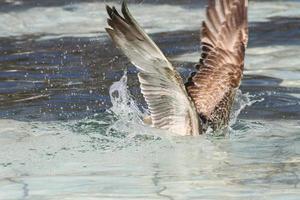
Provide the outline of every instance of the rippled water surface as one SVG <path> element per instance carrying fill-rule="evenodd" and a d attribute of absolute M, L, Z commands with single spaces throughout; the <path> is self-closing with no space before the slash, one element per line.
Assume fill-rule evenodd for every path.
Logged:
<path fill-rule="evenodd" d="M 207 135 L 196 137 L 179 137 L 143 125 L 140 119 L 148 112 L 140 91 L 136 75 L 137 71 L 119 51 L 114 47 L 104 31 L 106 24 L 105 3 L 119 6 L 116 1 L 44 0 L 5 0 L 0 2 L 0 199 L 187 199 L 300 199 L 300 56 L 300 0 L 275 1 L 250 1 L 250 41 L 247 54 L 244 80 L 236 101 L 229 132 L 225 136 Z M 130 1 L 129 7 L 133 14 L 176 67 L 183 77 L 188 77 L 199 57 L 199 27 L 204 16 L 205 1 L 187 0 Z"/>

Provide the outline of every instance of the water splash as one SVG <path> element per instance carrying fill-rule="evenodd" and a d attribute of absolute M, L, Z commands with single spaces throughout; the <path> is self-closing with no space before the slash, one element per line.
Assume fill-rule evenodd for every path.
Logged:
<path fill-rule="evenodd" d="M 250 106 L 259 101 L 261 100 L 253 100 L 254 96 L 252 96 L 248 93 L 243 94 L 241 90 L 237 90 L 237 91 L 234 103 L 233 102 L 233 107 L 230 116 L 229 126 L 231 127 L 237 123 L 237 120 L 239 115 L 242 111 L 243 110 L 248 106 Z"/>
<path fill-rule="evenodd" d="M 144 133 L 150 130 L 149 127 L 143 125 L 142 120 L 148 111 L 145 108 L 142 112 L 139 108 L 130 93 L 128 89 L 127 82 L 127 74 L 125 73 L 121 79 L 113 84 L 110 89 L 110 93 L 111 101 L 113 105 L 110 111 L 112 111 L 116 117 L 117 120 L 107 129 L 107 132 L 114 130 L 118 132 L 127 132 L 132 135 Z M 250 106 L 260 100 L 253 100 L 254 97 L 247 93 L 244 94 L 238 89 L 235 100 L 230 117 L 230 123 L 229 121 L 230 128 L 236 124 L 238 117 L 242 110 L 243 110 L 248 106 Z M 156 132 L 160 130 L 155 129 Z"/>
<path fill-rule="evenodd" d="M 110 88 L 109 92 L 111 100 L 113 106 L 108 110 L 116 117 L 116 121 L 110 125 L 106 131 L 106 135 L 112 135 L 122 133 L 127 135 L 127 137 L 134 137 L 137 133 L 141 133 L 145 127 L 143 126 L 142 121 L 144 114 L 139 108 L 128 90 L 127 85 L 127 73 L 125 72 L 121 79 L 113 84 Z"/>
<path fill-rule="evenodd" d="M 112 105 L 113 105 L 110 109 L 117 117 L 121 119 L 125 119 L 126 121 L 130 121 L 141 122 L 141 119 L 144 114 L 140 110 L 127 88 L 127 72 L 125 72 L 121 79 L 113 84 L 110 88 L 109 93 L 111 100 Z"/>

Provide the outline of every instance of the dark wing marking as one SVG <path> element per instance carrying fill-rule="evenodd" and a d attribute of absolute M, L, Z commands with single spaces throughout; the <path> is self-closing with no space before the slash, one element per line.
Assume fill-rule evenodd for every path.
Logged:
<path fill-rule="evenodd" d="M 181 78 L 167 59 L 160 50 L 145 32 L 141 28 L 131 15 L 125 3 L 122 4 L 122 17 L 113 6 L 113 8 L 107 6 L 107 11 L 109 16 L 108 23 L 111 27 L 106 29 L 112 39 L 116 44 L 125 54 L 130 60 L 140 71 L 138 77 L 141 85 L 141 89 L 149 108 L 151 114 L 152 122 L 155 127 L 165 129 L 178 134 L 185 135 L 199 135 L 199 127 L 197 113 L 193 103 L 188 96 Z"/>

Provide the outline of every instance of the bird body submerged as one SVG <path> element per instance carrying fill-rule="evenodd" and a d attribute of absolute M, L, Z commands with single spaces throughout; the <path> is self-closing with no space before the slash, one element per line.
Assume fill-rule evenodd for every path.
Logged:
<path fill-rule="evenodd" d="M 247 14 L 248 0 L 217 0 L 210 1 L 207 8 L 206 19 L 203 23 L 202 30 L 201 46 L 202 50 L 201 59 L 196 67 L 197 71 L 193 73 L 185 84 L 180 76 L 158 47 L 142 29 L 131 15 L 127 7 L 126 3 L 122 3 L 122 17 L 115 8 L 107 6 L 107 11 L 109 16 L 108 23 L 110 27 L 105 29 L 116 44 L 139 70 L 138 78 L 140 83 L 142 93 L 148 106 L 153 127 L 164 129 L 182 135 L 198 135 L 204 133 L 208 125 L 214 130 L 222 129 L 227 126 L 232 105 L 243 74 L 245 49 L 247 45 L 248 37 L 248 29 Z"/>

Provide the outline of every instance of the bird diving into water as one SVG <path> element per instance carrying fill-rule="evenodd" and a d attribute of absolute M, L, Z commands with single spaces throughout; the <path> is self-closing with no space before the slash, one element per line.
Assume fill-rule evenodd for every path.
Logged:
<path fill-rule="evenodd" d="M 199 62 L 196 66 L 196 70 L 189 78 L 185 84 L 179 74 L 157 46 L 145 32 L 137 22 L 131 15 L 125 2 L 122 5 L 122 15 L 113 7 L 107 6 L 109 28 L 105 28 L 113 41 L 139 70 L 138 77 L 140 84 L 141 91 L 149 108 L 152 126 L 172 132 L 181 135 L 197 135 L 205 133 L 208 127 L 212 128 L 214 131 L 223 129 L 228 126 L 230 113 L 235 98 L 236 92 L 240 85 L 243 74 L 245 51 L 248 41 L 248 0 L 209 0 L 206 12 L 206 19 L 203 21 L 201 31 L 201 56 Z"/>

